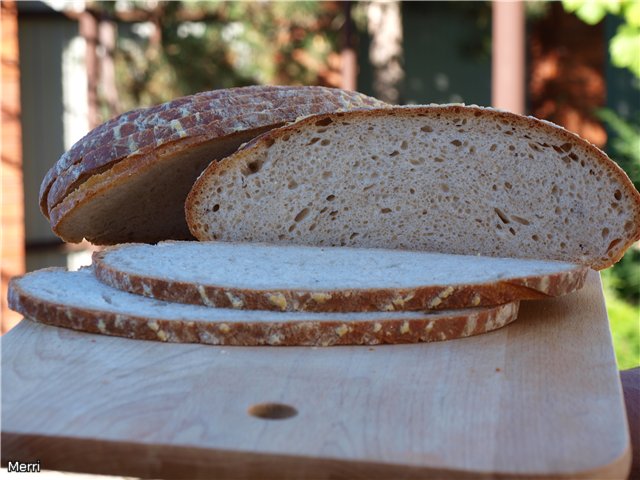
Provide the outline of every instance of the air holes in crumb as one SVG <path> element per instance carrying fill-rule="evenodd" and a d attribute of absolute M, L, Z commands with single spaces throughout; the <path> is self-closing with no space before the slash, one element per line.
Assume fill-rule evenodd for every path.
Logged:
<path fill-rule="evenodd" d="M 112 304 L 112 298 L 104 294 L 103 294 L 101 295 L 104 301 L 109 304 Z"/>
<path fill-rule="evenodd" d="M 307 146 L 312 145 L 319 141 L 320 139 L 320 137 L 314 137 L 306 144 Z"/>
<path fill-rule="evenodd" d="M 535 241 L 539 241 L 539 236 L 535 234 L 530 237 Z"/>
<path fill-rule="evenodd" d="M 492 152 L 496 150 L 497 149 L 497 145 L 496 144 L 492 144 L 490 148 L 490 152 L 491 150 Z"/>
<path fill-rule="evenodd" d="M 441 184 L 440 187 L 443 192 L 448 192 L 449 190 L 449 186 L 446 184 Z"/>
<path fill-rule="evenodd" d="M 297 415 L 297 410 L 293 407 L 289 405 L 277 403 L 262 403 L 251 406 L 248 410 L 249 415 L 263 419 L 270 420 L 280 420 L 290 418 Z"/>
<path fill-rule="evenodd" d="M 510 233 L 515 236 L 516 235 L 516 231 L 511 227 L 510 226 L 509 231 Z"/>
<path fill-rule="evenodd" d="M 354 232 L 350 235 L 349 239 L 351 240 L 355 238 L 355 237 L 359 235 L 359 233 L 355 232 Z"/>
<path fill-rule="evenodd" d="M 213 212 L 216 212 L 220 209 L 220 205 L 219 204 L 215 204 L 212 209 Z"/>
<path fill-rule="evenodd" d="M 607 251 L 609 251 L 613 249 L 617 244 L 621 242 L 621 239 L 619 238 L 617 238 L 610 242 L 610 243 L 607 249 Z"/>
<path fill-rule="evenodd" d="M 394 150 L 390 155 L 390 157 L 394 157 L 398 155 L 399 155 L 399 151 L 398 150 Z"/>
<path fill-rule="evenodd" d="M 330 171 L 325 171 L 324 173 L 323 171 L 322 178 L 325 179 L 330 178 L 332 176 L 332 172 Z"/>
<path fill-rule="evenodd" d="M 288 184 L 288 189 L 290 189 L 292 190 L 298 187 L 300 185 L 294 180 L 290 180 Z"/>
<path fill-rule="evenodd" d="M 261 159 L 257 159 L 253 161 L 248 163 L 247 162 L 246 169 L 248 169 L 243 172 L 246 176 L 254 174 L 260 171 L 261 170 L 263 161 Z"/>
<path fill-rule="evenodd" d="M 498 208 L 494 208 L 494 211 L 503 223 L 506 224 L 510 223 L 509 219 L 508 219 L 507 215 Z"/>
<path fill-rule="evenodd" d="M 531 223 L 526 219 L 518 216 L 512 215 L 511 218 L 514 221 L 523 225 L 528 225 Z"/>
<path fill-rule="evenodd" d="M 561 242 L 560 244 L 560 248 L 563 249 L 567 247 L 565 246 L 567 246 L 565 242 Z"/>
<path fill-rule="evenodd" d="M 379 211 L 383 214 L 390 213 L 392 210 L 389 208 L 383 208 Z"/>
<path fill-rule="evenodd" d="M 406 141 L 402 141 L 401 146 L 400 144 L 400 149 L 402 150 L 406 150 L 408 147 L 408 142 Z"/>
<path fill-rule="evenodd" d="M 506 189 L 510 189 L 512 188 L 512 184 L 509 182 L 505 182 L 504 185 Z"/>
<path fill-rule="evenodd" d="M 426 132 L 428 133 L 433 132 L 433 128 L 430 126 L 426 125 L 421 128 L 421 131 Z"/>
<path fill-rule="evenodd" d="M 620 190 L 616 190 L 614 194 L 614 198 L 617 200 L 621 200 L 622 196 L 622 195 Z"/>
<path fill-rule="evenodd" d="M 462 142 L 461 141 L 456 139 L 456 140 L 451 141 L 450 143 L 453 145 L 458 147 L 462 145 Z"/>
<path fill-rule="evenodd" d="M 425 159 L 423 158 L 420 158 L 416 159 L 410 159 L 409 161 L 412 165 L 416 165 L 416 166 L 424 163 L 425 161 Z M 437 158 L 436 161 L 438 161 Z"/>
<path fill-rule="evenodd" d="M 326 197 L 327 202 L 328 201 L 332 201 L 336 198 L 335 195 L 330 195 Z"/>
<path fill-rule="evenodd" d="M 330 140 L 326 139 L 322 139 L 324 140 L 321 140 L 320 145 L 325 146 L 329 145 L 330 144 Z"/>
<path fill-rule="evenodd" d="M 309 209 L 307 208 L 305 208 L 299 212 L 295 217 L 294 220 L 295 222 L 299 222 L 306 218 L 309 213 Z"/>
<path fill-rule="evenodd" d="M 601 232 L 602 236 L 603 240 L 604 239 L 608 236 L 610 232 L 608 228 L 604 227 Z"/>
<path fill-rule="evenodd" d="M 317 126 L 327 126 L 334 122 L 333 121 L 330 117 L 328 117 L 317 121 L 315 124 Z"/>
<path fill-rule="evenodd" d="M 435 157 L 434 160 L 435 162 L 440 163 L 444 162 L 444 159 L 440 157 Z"/>

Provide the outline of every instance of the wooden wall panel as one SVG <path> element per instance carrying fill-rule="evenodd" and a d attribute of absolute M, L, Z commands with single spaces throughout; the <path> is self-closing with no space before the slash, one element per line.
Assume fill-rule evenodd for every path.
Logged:
<path fill-rule="evenodd" d="M 0 4 L 1 54 L 1 141 L 0 145 L 1 167 L 0 171 L 1 183 L 1 200 L 2 206 L 0 231 L 0 260 L 1 280 L 0 284 L 1 308 L 0 331 L 4 333 L 14 326 L 20 319 L 19 315 L 8 310 L 6 298 L 8 281 L 12 276 L 24 273 L 25 263 L 24 204 L 22 162 L 21 108 L 20 101 L 20 81 L 17 8 L 15 1 L 3 0 Z"/>

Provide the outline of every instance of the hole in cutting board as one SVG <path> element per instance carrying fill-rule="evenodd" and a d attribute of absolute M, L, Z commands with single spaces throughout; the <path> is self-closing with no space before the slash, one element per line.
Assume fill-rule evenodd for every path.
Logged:
<path fill-rule="evenodd" d="M 298 414 L 296 409 L 289 405 L 277 403 L 261 403 L 252 406 L 248 409 L 248 413 L 253 416 L 264 419 L 273 420 L 278 420 L 290 418 Z"/>

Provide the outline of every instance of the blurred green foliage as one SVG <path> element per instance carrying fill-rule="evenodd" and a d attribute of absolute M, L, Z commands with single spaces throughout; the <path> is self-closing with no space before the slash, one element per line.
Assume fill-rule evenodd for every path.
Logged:
<path fill-rule="evenodd" d="M 618 294 L 611 286 L 611 282 L 615 280 L 615 276 L 609 274 L 610 269 L 602 273 L 604 289 L 607 306 L 607 311 L 609 318 L 616 357 L 619 369 L 626 369 L 636 367 L 640 364 L 640 340 L 639 329 L 640 317 L 637 306 L 627 301 L 621 299 Z"/>
<path fill-rule="evenodd" d="M 640 365 L 640 250 L 637 245 L 630 248 L 620 262 L 602 273 L 608 312 L 619 368 L 624 369 Z M 603 20 L 607 14 L 619 16 L 623 20 L 609 43 L 609 52 L 612 64 L 617 67 L 628 69 L 635 77 L 635 87 L 639 89 L 640 79 L 640 2 L 636 0 L 563 0 L 563 5 L 566 11 L 574 13 L 582 20 L 589 24 L 595 24 Z M 608 126 L 611 135 L 607 147 L 608 152 L 627 173 L 637 189 L 640 188 L 640 115 L 633 118 L 625 118 L 611 109 L 603 109 L 597 114 Z"/>
<path fill-rule="evenodd" d="M 617 67 L 630 69 L 636 77 L 640 78 L 640 3 L 636 0 L 563 0 L 563 5 L 566 11 L 573 13 L 586 23 L 593 25 L 602 21 L 607 14 L 619 15 L 624 18 L 624 22 L 619 27 L 609 46 L 612 63 Z"/>

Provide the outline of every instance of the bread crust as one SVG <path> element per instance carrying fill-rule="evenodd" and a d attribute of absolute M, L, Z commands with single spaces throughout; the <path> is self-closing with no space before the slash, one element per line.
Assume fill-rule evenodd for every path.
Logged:
<path fill-rule="evenodd" d="M 191 238 L 182 213 L 184 198 L 196 176 L 193 176 L 175 207 L 181 210 L 179 224 L 168 224 L 166 231 L 147 234 L 143 225 L 138 228 L 135 221 L 130 221 L 130 232 L 111 234 L 102 227 L 92 226 L 95 208 L 113 201 L 112 191 L 122 192 L 144 173 L 160 172 L 178 156 L 206 147 L 211 149 L 210 161 L 219 158 L 218 145 L 238 141 L 234 147 L 269 128 L 274 128 L 299 116 L 348 108 L 367 108 L 371 105 L 385 105 L 384 103 L 358 93 L 320 87 L 257 87 L 249 89 L 234 89 L 230 91 L 212 92 L 216 102 L 206 100 L 181 104 L 180 108 L 189 110 L 192 114 L 175 123 L 168 116 L 160 127 L 135 132 L 119 142 L 93 147 L 77 165 L 69 165 L 40 196 L 48 203 L 47 211 L 53 232 L 66 241 L 79 242 L 84 238 L 96 244 L 111 244 L 127 241 L 146 241 L 153 242 L 170 238 L 179 239 Z M 143 192 L 130 192 L 131 201 L 112 207 L 116 211 L 125 211 Z M 170 115 L 174 110 L 156 109 L 154 115 L 160 124 L 164 114 Z M 105 224 L 119 220 L 106 218 Z M 243 93 L 239 101 L 237 97 L 239 90 Z"/>
<path fill-rule="evenodd" d="M 145 109 L 140 109 L 125 113 L 96 128 L 65 153 L 46 175 L 40 190 L 40 203 L 42 212 L 48 217 L 52 209 L 84 179 L 127 157 L 135 158 L 168 144 L 185 142 L 186 148 L 194 137 L 204 140 L 232 134 L 239 131 L 270 125 L 275 126 L 293 120 L 299 116 L 342 109 L 384 105 L 384 103 L 358 93 L 322 87 L 284 87 L 258 86 L 206 92 Z"/>
<path fill-rule="evenodd" d="M 341 112 L 317 115 L 308 117 L 266 133 L 246 144 L 235 153 L 217 164 L 210 165 L 199 177 L 187 198 L 185 205 L 187 223 L 194 237 L 200 240 L 219 240 L 214 235 L 203 228 L 203 223 L 199 217 L 198 206 L 206 196 L 210 179 L 218 176 L 228 170 L 239 168 L 251 158 L 264 152 L 275 142 L 311 127 L 325 123 L 338 122 L 355 122 L 384 117 L 391 118 L 397 117 L 414 118 L 438 115 L 444 118 L 468 117 L 481 117 L 524 130 L 536 131 L 564 144 L 569 144 L 575 149 L 583 150 L 591 161 L 603 168 L 619 186 L 622 198 L 627 198 L 631 207 L 630 220 L 625 227 L 626 236 L 607 252 L 608 258 L 589 259 L 581 262 L 597 270 L 607 268 L 617 262 L 631 245 L 640 239 L 640 195 L 625 172 L 602 151 L 594 145 L 562 127 L 547 121 L 486 107 L 453 104 L 448 105 L 396 106 L 384 109 L 372 109 L 364 111 Z M 552 148 L 554 145 L 544 145 L 543 148 Z M 599 225 L 593 227 L 599 230 Z"/>
<path fill-rule="evenodd" d="M 361 320 L 344 322 L 329 319 L 325 321 L 247 322 L 211 322 L 180 318 L 173 319 L 157 318 L 84 308 L 53 302 L 36 296 L 24 290 L 20 284 L 21 277 L 16 277 L 10 282 L 8 299 L 10 307 L 33 321 L 50 325 L 88 332 L 144 340 L 150 340 L 177 343 L 196 343 L 217 345 L 248 346 L 268 345 L 293 346 L 369 345 L 443 341 L 476 335 L 494 330 L 513 322 L 517 318 L 518 302 L 482 309 L 458 310 L 417 319 L 395 319 L 368 321 Z"/>
<path fill-rule="evenodd" d="M 191 282 L 171 280 L 161 277 L 131 273 L 115 267 L 106 259 L 111 253 L 137 244 L 123 244 L 93 253 L 93 269 L 98 280 L 114 288 L 132 293 L 166 301 L 222 308 L 276 311 L 341 312 L 408 311 L 446 310 L 498 305 L 521 300 L 535 300 L 564 295 L 580 289 L 584 284 L 589 268 L 576 265 L 573 269 L 549 274 L 510 278 L 493 282 L 469 284 L 456 284 L 454 278 L 450 284 L 422 286 L 418 285 L 411 288 L 376 288 L 323 290 L 287 289 L 257 290 Z"/>

